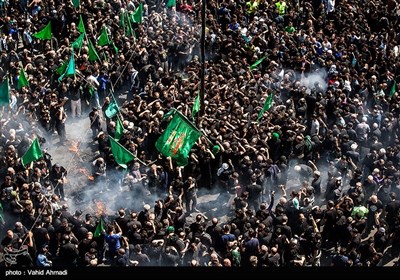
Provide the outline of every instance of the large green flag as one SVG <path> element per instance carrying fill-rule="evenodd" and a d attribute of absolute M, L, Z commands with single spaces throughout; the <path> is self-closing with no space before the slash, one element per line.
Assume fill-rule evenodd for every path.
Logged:
<path fill-rule="evenodd" d="M 143 4 L 141 3 L 132 15 L 131 18 L 132 22 L 138 23 L 142 23 L 143 13 Z"/>
<path fill-rule="evenodd" d="M 175 110 L 174 116 L 163 133 L 158 139 L 155 144 L 157 150 L 167 157 L 170 157 L 176 161 L 179 166 L 184 166 L 188 164 L 188 156 L 190 151 L 192 147 L 201 135 L 201 132 L 184 116 L 179 112 Z"/>
<path fill-rule="evenodd" d="M 176 6 L 176 0 L 168 0 L 167 4 L 166 5 L 167 8 L 174 7 Z"/>
<path fill-rule="evenodd" d="M 19 76 L 18 78 L 17 89 L 20 90 L 23 88 L 21 87 L 28 87 L 29 85 L 29 83 L 27 79 L 23 68 L 22 69 L 21 67 Z"/>
<path fill-rule="evenodd" d="M 8 75 L 5 80 L 4 79 L 0 86 L 0 106 L 9 105 L 10 101 L 10 89 Z"/>
<path fill-rule="evenodd" d="M 250 66 L 250 70 L 256 69 L 257 68 L 259 64 L 261 64 L 266 57 L 266 56 L 258 60 Z"/>
<path fill-rule="evenodd" d="M 93 234 L 93 238 L 94 237 L 96 238 L 100 236 L 104 233 L 105 229 L 105 226 L 104 226 L 102 217 L 100 215 L 100 219 Z"/>
<path fill-rule="evenodd" d="M 33 34 L 32 36 L 42 40 L 51 40 L 52 37 L 51 22 L 50 20 L 49 23 L 43 29 L 38 32 Z"/>
<path fill-rule="evenodd" d="M 37 160 L 43 157 L 43 154 L 39 143 L 38 138 L 34 138 L 36 139 L 34 140 L 29 148 L 22 157 L 21 160 L 21 162 L 24 167 L 32 162 Z"/>
<path fill-rule="evenodd" d="M 65 70 L 65 71 L 58 79 L 59 83 L 64 77 L 70 77 L 75 75 L 75 67 L 74 52 L 72 52 L 71 55 L 68 65 Z"/>
<path fill-rule="evenodd" d="M 115 132 L 115 138 L 118 142 L 119 141 L 123 134 L 124 128 L 124 127 L 120 119 L 117 114 L 117 118 Z"/>
<path fill-rule="evenodd" d="M 273 97 L 274 94 L 272 93 L 271 92 L 265 101 L 264 105 L 262 109 L 259 113 L 257 120 L 258 123 L 259 121 L 262 117 L 265 111 L 269 110 L 272 107 Z"/>
<path fill-rule="evenodd" d="M 192 110 L 192 116 L 194 119 L 194 117 L 200 109 L 200 93 L 198 93 L 195 99 L 194 104 Z"/>
<path fill-rule="evenodd" d="M 89 61 L 91 61 L 100 60 L 99 55 L 98 55 L 96 50 L 91 41 L 89 40 L 88 39 L 89 44 L 88 42 L 89 52 L 88 57 Z"/>
<path fill-rule="evenodd" d="M 72 0 L 72 5 L 73 3 L 74 8 L 78 8 L 80 5 L 80 0 Z"/>
<path fill-rule="evenodd" d="M 116 162 L 117 163 L 122 167 L 126 169 L 127 168 L 127 164 L 135 159 L 135 156 L 128 150 L 123 146 L 116 141 L 115 139 L 110 136 L 109 138 L 110 140 L 111 147 L 112 153 Z"/>
<path fill-rule="evenodd" d="M 98 45 L 101 46 L 107 45 L 111 43 L 111 41 L 110 41 L 107 33 L 107 29 L 106 26 L 103 26 L 103 28 L 101 34 L 98 39 Z"/>
<path fill-rule="evenodd" d="M 110 119 L 116 115 L 118 113 L 119 109 L 118 104 L 117 106 L 116 102 L 112 101 L 109 105 L 105 111 L 105 115 Z"/>
<path fill-rule="evenodd" d="M 389 97 L 392 97 L 395 93 L 397 89 L 396 88 L 397 84 L 396 86 L 396 80 L 394 80 L 394 81 L 389 94 Z"/>
<path fill-rule="evenodd" d="M 77 28 L 78 29 L 80 33 L 85 33 L 85 27 L 83 22 L 82 15 L 80 15 L 79 20 L 79 22 Z"/>
<path fill-rule="evenodd" d="M 79 37 L 71 44 L 71 47 L 74 49 L 81 49 L 83 44 L 84 36 L 86 34 L 82 33 L 81 33 Z"/>

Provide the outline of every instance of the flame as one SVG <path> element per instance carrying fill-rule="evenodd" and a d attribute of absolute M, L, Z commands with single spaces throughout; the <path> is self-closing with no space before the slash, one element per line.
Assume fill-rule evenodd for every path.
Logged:
<path fill-rule="evenodd" d="M 69 151 L 76 153 L 79 151 L 79 141 L 72 141 L 72 143 L 70 147 L 69 146 Z"/>
<path fill-rule="evenodd" d="M 94 181 L 94 176 L 90 175 L 88 170 L 85 168 L 79 168 L 78 171 L 86 176 L 87 176 L 87 177 L 90 181 Z"/>
<path fill-rule="evenodd" d="M 96 207 L 96 212 L 99 216 L 100 215 L 106 214 L 107 210 L 103 202 L 98 200 L 99 201 L 95 201 Z"/>

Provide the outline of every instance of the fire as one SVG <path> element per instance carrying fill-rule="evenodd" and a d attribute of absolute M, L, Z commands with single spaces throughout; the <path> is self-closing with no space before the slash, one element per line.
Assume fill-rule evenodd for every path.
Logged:
<path fill-rule="evenodd" d="M 86 176 L 87 176 L 87 177 L 90 181 L 94 181 L 94 176 L 90 175 L 88 170 L 85 168 L 80 168 L 78 171 Z"/>
<path fill-rule="evenodd" d="M 99 201 L 95 201 L 96 207 L 96 212 L 99 216 L 100 215 L 106 214 L 107 210 L 103 202 L 102 202 L 98 200 Z"/>
<path fill-rule="evenodd" d="M 72 141 L 72 143 L 70 147 L 69 146 L 69 151 L 76 153 L 79 151 L 79 141 Z"/>

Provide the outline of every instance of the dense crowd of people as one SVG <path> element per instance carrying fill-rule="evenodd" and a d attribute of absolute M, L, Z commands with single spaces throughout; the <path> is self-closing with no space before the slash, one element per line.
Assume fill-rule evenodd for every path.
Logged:
<path fill-rule="evenodd" d="M 0 2 L 1 50 L 0 77 L 10 82 L 10 101 L 1 107 L 0 128 L 1 238 L 2 265 L 10 267 L 162 266 L 287 267 L 328 265 L 341 267 L 360 266 L 381 266 L 399 257 L 400 249 L 400 100 L 396 82 L 399 78 L 400 4 L 393 0 L 346 1 L 238 0 L 206 0 L 205 74 L 204 111 L 193 116 L 192 109 L 201 84 L 201 0 L 145 0 L 73 1 L 45 0 L 17 1 L 9 0 Z M 66 124 L 88 116 L 93 142 L 97 145 L 92 166 L 92 180 L 99 184 L 111 181 L 101 192 L 107 192 L 119 179 L 135 197 L 149 196 L 158 198 L 154 204 L 117 210 L 116 215 L 70 211 L 72 198 L 67 196 L 68 170 L 61 164 L 52 162 L 50 153 L 25 167 L 20 159 L 36 137 L 43 147 L 68 143 Z M 195 123 L 203 134 L 192 148 L 187 166 L 181 166 L 155 149 L 155 143 L 171 119 L 163 117 L 172 109 L 176 109 Z M 109 140 L 115 137 L 118 120 L 125 126 L 119 143 L 139 159 L 130 162 L 126 172 L 115 162 Z M 198 211 L 198 193 L 217 193 L 227 212 L 224 218 Z M 73 74 L 61 78 L 60 66 L 73 56 L 75 64 Z M 33 36 L 51 23 L 52 36 L 47 40 Z M 119 114 L 110 118 L 105 115 L 111 103 L 119 101 Z M 26 73 L 30 86 L 18 87 L 21 69 Z M 259 115 L 269 95 L 273 98 L 272 106 Z M 70 47 L 83 33 L 84 37 L 81 48 Z M 108 44 L 98 43 L 104 29 L 107 34 Z M 136 19 L 138 11 L 142 13 L 141 21 Z M 98 54 L 93 59 L 93 46 Z"/>

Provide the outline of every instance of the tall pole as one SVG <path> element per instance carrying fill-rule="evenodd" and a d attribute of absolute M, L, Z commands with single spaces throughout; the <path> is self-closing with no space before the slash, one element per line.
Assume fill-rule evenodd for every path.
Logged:
<path fill-rule="evenodd" d="M 205 107 L 204 103 L 205 89 L 205 43 L 206 13 L 206 0 L 202 0 L 202 5 L 201 16 L 202 20 L 201 37 L 201 68 L 200 99 L 200 106 L 199 117 L 203 116 L 204 115 Z"/>

